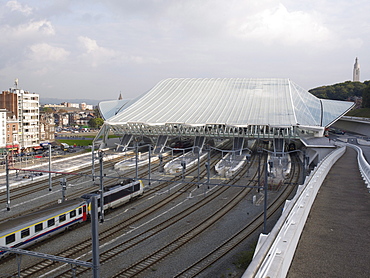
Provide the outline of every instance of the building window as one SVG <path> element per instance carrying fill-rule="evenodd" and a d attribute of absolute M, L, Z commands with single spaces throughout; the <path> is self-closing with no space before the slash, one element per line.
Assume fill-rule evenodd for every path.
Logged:
<path fill-rule="evenodd" d="M 15 242 L 15 234 L 12 234 L 6 237 L 6 245 L 11 244 L 9 243 Z"/>
<path fill-rule="evenodd" d="M 30 235 L 30 229 L 28 228 L 21 231 L 21 238 L 22 238 L 26 237 Z"/>
<path fill-rule="evenodd" d="M 72 218 L 76 216 L 76 212 L 77 211 L 73 210 L 71 211 L 70 212 L 70 218 Z"/>
<path fill-rule="evenodd" d="M 66 220 L 66 216 L 67 215 L 63 214 L 59 216 L 59 222 L 64 222 Z"/>
<path fill-rule="evenodd" d="M 47 222 L 48 227 L 50 227 L 54 225 L 55 224 L 55 220 L 53 217 L 51 220 L 50 218 Z"/>
<path fill-rule="evenodd" d="M 43 223 L 38 223 L 40 224 L 35 225 L 35 232 L 38 232 L 42 230 L 43 228 Z"/>

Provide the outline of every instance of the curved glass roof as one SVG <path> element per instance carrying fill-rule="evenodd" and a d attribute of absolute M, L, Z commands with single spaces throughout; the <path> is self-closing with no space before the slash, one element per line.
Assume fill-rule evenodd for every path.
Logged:
<path fill-rule="evenodd" d="M 126 108 L 132 103 L 133 103 L 133 100 L 113 100 L 111 101 L 103 101 L 99 103 L 98 107 L 100 112 L 102 116 L 105 120 L 117 114 L 122 111 Z"/>
<path fill-rule="evenodd" d="M 330 125 L 346 112 L 353 106 L 353 102 L 348 102 L 328 100 L 321 100 L 288 79 L 274 78 L 263 79 L 243 78 L 172 78 L 164 80 L 159 83 L 147 93 L 130 105 L 116 114 L 110 113 L 104 113 L 112 116 L 106 119 L 106 123 L 112 125 L 124 125 L 130 123 L 144 123 L 150 125 L 164 125 L 168 123 L 178 123 L 196 126 L 210 124 L 220 124 L 233 126 L 265 125 L 274 127 L 307 126 L 324 127 Z M 111 112 L 116 108 L 111 108 Z"/>

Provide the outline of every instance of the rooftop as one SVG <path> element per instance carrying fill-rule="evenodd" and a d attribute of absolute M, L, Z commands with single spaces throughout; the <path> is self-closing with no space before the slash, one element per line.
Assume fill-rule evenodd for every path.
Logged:
<path fill-rule="evenodd" d="M 163 80 L 147 93 L 130 105 L 124 101 L 119 101 L 120 107 L 109 107 L 110 111 L 116 110 L 117 114 L 107 113 L 112 116 L 106 119 L 108 124 L 144 123 L 151 125 L 164 125 L 168 123 L 179 123 L 189 125 L 222 124 L 233 126 L 263 125 L 276 127 L 297 126 L 328 127 L 353 106 L 353 102 L 348 102 L 328 100 L 322 100 L 314 96 L 307 91 L 288 79 L 273 78 L 265 79 L 239 78 L 209 78 L 197 79 L 173 78 Z M 108 107 L 107 103 L 101 103 L 100 108 Z M 122 108 L 122 104 L 127 107 Z"/>

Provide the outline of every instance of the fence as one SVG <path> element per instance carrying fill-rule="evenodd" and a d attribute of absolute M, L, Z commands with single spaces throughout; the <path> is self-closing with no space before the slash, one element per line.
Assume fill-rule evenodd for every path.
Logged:
<path fill-rule="evenodd" d="M 355 145 L 351 144 L 348 144 L 346 145 L 356 150 L 358 154 L 357 157 L 359 168 L 362 176 L 364 180 L 367 185 L 367 187 L 370 191 L 370 166 L 368 162 L 366 160 L 363 154 L 363 152 L 361 148 Z"/>

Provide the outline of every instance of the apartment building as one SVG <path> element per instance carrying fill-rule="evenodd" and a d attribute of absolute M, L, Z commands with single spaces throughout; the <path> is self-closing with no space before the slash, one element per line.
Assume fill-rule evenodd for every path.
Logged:
<path fill-rule="evenodd" d="M 30 93 L 26 91 L 16 88 L 11 88 L 7 91 L 3 91 L 0 95 L 0 108 L 7 109 L 9 117 L 15 118 L 18 123 L 18 139 L 19 145 L 21 149 L 25 149 L 40 145 L 39 144 L 39 95 L 35 93 Z"/>

